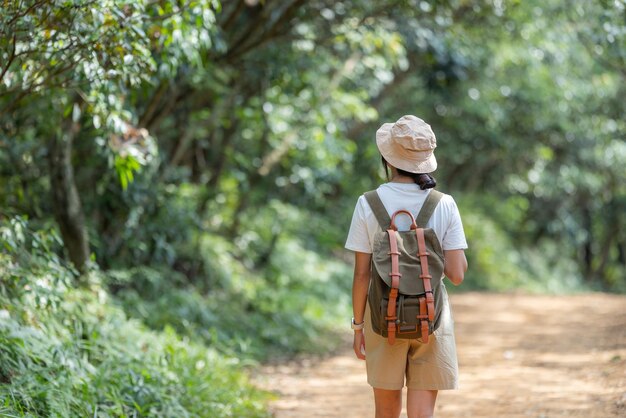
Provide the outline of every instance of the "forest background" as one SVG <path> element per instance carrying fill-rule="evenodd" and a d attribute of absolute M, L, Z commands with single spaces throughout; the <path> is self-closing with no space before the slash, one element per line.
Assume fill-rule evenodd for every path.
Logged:
<path fill-rule="evenodd" d="M 376 128 L 405 114 L 417 114 L 432 125 L 438 137 L 438 189 L 453 194 L 461 210 L 469 245 L 469 269 L 463 289 L 538 292 L 626 291 L 626 119 L 626 3 L 622 0 L 494 1 L 166 0 L 1 0 L 0 17 L 0 413 L 10 416 L 266 416 L 267 394 L 250 384 L 247 375 L 259 362 L 303 352 L 324 353 L 336 346 L 350 316 L 351 255 L 342 248 L 357 197 L 384 180 L 374 138 Z"/>

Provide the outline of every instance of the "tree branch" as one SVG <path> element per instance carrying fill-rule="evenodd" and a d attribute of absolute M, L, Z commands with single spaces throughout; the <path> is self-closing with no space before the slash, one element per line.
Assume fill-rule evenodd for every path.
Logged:
<path fill-rule="evenodd" d="M 239 51 L 237 51 L 231 55 L 230 59 L 235 59 L 277 37 L 285 33 L 291 29 L 289 23 L 294 16 L 296 11 L 301 7 L 305 0 L 296 0 L 288 6 L 283 12 L 280 17 L 276 19 L 270 28 L 266 30 L 255 40 L 247 44 L 242 45 Z"/>
<path fill-rule="evenodd" d="M 234 8 L 232 13 L 227 18 L 221 28 L 225 31 L 229 30 L 231 26 L 235 21 L 238 16 L 240 15 L 245 3 L 244 0 L 240 0 L 236 5 Z"/>
<path fill-rule="evenodd" d="M 0 83 L 1 83 L 4 76 L 8 70 L 12 63 L 15 57 L 16 45 L 16 35 L 14 32 L 12 40 L 12 49 L 9 57 L 5 66 L 0 74 Z"/>
<path fill-rule="evenodd" d="M 42 0 L 33 4 L 26 9 L 23 13 L 19 13 L 19 12 L 14 16 L 7 22 L 6 26 L 10 26 L 11 25 L 17 20 L 22 18 L 27 15 L 33 10 L 37 7 L 46 2 L 46 0 Z M 21 2 L 19 6 L 18 7 L 18 11 L 22 6 Z"/>
<path fill-rule="evenodd" d="M 147 122 L 153 115 L 164 94 L 168 89 L 170 83 L 166 80 L 161 80 L 157 88 L 148 103 L 143 113 L 139 119 L 138 126 L 141 127 L 147 127 Z"/>
<path fill-rule="evenodd" d="M 228 49 L 226 53 L 222 58 L 228 61 L 234 56 L 237 51 L 257 28 L 265 21 L 264 15 L 266 11 L 266 8 L 262 7 L 255 10 L 256 14 L 251 18 L 252 22 L 248 25 L 246 29 L 241 36 L 232 42 Z"/>

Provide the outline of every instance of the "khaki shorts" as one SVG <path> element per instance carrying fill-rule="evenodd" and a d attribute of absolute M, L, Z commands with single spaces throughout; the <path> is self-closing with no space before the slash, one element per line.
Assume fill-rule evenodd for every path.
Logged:
<path fill-rule="evenodd" d="M 454 324 L 449 304 L 447 293 L 444 293 L 444 305 L 439 328 L 430 336 L 428 344 L 423 344 L 420 340 L 396 339 L 394 346 L 389 344 L 386 338 L 374 333 L 371 326 L 369 306 L 366 306 L 365 321 L 365 341 L 366 363 L 368 382 L 372 387 L 381 389 L 398 390 L 404 387 L 406 377 L 406 385 L 409 389 L 428 390 L 458 389 L 458 368 L 454 330 Z M 446 287 L 441 286 L 444 292 Z"/>

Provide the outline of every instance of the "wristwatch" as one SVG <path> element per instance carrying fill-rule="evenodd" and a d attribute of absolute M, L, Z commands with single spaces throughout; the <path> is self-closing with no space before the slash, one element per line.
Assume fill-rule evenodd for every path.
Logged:
<path fill-rule="evenodd" d="M 354 318 L 352 318 L 351 323 L 351 328 L 354 330 L 362 330 L 364 327 L 364 321 L 363 321 L 360 323 L 356 323 Z"/>

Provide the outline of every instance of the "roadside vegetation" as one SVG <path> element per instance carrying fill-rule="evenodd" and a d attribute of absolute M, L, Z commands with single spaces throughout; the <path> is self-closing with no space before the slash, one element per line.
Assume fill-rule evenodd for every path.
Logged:
<path fill-rule="evenodd" d="M 626 291 L 626 226 L 625 59 L 624 2 L 456 1 L 192 1 L 105 0 L 98 2 L 24 0 L 0 2 L 0 415 L 24 417 L 264 417 L 269 394 L 249 383 L 250 372 L 260 363 L 306 353 L 328 353 L 338 346 L 350 317 L 351 256 L 342 247 L 357 197 L 384 180 L 373 137 L 378 125 L 410 112 L 427 120 L 438 134 L 438 188 L 456 197 L 468 237 L 470 270 L 461 289 L 468 290 L 546 292 Z"/>

